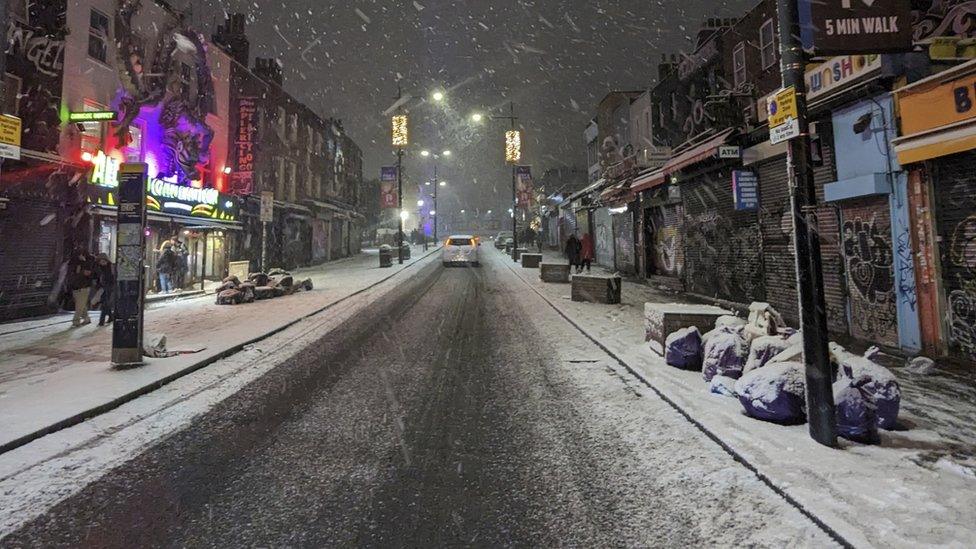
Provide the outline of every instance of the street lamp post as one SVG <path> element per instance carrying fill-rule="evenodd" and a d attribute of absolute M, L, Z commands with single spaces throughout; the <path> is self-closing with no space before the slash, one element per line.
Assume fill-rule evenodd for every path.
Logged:
<path fill-rule="evenodd" d="M 428 150 L 422 150 L 420 154 L 425 158 L 434 158 L 433 181 L 434 188 L 433 193 L 433 211 L 432 215 L 434 224 L 433 238 L 436 243 L 438 240 L 437 215 L 437 198 L 438 186 L 446 186 L 446 182 L 442 181 L 438 182 L 438 177 L 439 159 L 442 157 L 450 157 L 452 154 L 451 150 L 445 148 L 439 155 Z"/>
<path fill-rule="evenodd" d="M 514 102 L 510 102 L 510 116 L 493 116 L 492 119 L 509 119 L 512 128 L 506 132 L 506 149 L 505 151 L 506 161 L 512 165 L 512 178 L 511 182 L 512 188 L 513 211 L 516 212 L 518 208 L 516 189 L 517 165 L 521 158 L 521 137 L 520 133 L 516 128 L 516 122 L 519 118 L 515 116 L 515 111 Z M 513 251 L 518 249 L 518 242 L 517 219 L 514 213 L 512 217 L 513 247 Z M 514 252 L 513 259 L 517 256 Z"/>
<path fill-rule="evenodd" d="M 397 175 L 398 197 L 398 233 L 397 237 L 398 247 L 398 260 L 399 264 L 404 264 L 403 243 L 403 216 L 402 167 L 403 149 L 407 146 L 409 141 L 408 128 L 408 119 L 402 110 L 402 106 L 397 106 L 397 113 L 392 120 L 392 144 L 396 148 L 397 156 Z M 397 99 L 399 103 L 402 98 L 402 90 L 398 83 L 398 92 Z"/>

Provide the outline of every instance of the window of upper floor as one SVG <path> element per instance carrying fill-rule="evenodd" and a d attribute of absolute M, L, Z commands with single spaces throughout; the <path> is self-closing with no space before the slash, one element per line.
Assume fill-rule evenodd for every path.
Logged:
<path fill-rule="evenodd" d="M 745 42 L 740 42 L 733 48 L 733 79 L 735 88 L 738 88 L 744 84 L 747 80 L 746 51 L 746 46 Z"/>
<path fill-rule="evenodd" d="M 775 23 L 773 19 L 769 19 L 761 25 L 759 45 L 762 67 L 764 70 L 774 65 L 777 59 L 776 51 L 775 28 Z"/>
<path fill-rule="evenodd" d="M 90 9 L 90 18 L 88 42 L 88 56 L 102 63 L 107 63 L 109 38 L 109 19 L 107 15 L 95 9 Z"/>

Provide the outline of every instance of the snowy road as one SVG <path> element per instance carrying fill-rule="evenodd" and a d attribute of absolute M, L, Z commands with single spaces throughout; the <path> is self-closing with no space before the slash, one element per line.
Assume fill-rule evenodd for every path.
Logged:
<path fill-rule="evenodd" d="M 441 546 L 445 545 L 616 546 L 827 546 L 830 538 L 581 335 L 503 265 L 507 258 L 485 247 L 481 269 L 425 267 L 387 299 L 332 332 L 305 362 L 280 366 L 175 435 L 60 504 L 2 542 L 4 546 L 68 545 L 107 546 Z"/>

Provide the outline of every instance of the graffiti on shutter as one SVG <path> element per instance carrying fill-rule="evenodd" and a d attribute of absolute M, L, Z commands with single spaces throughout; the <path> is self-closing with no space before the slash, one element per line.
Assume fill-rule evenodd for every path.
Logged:
<path fill-rule="evenodd" d="M 866 341 L 893 346 L 898 346 L 897 310 L 893 261 L 893 251 L 888 196 L 881 196 L 853 201 L 842 206 L 843 219 L 842 238 L 851 304 L 852 336 Z"/>

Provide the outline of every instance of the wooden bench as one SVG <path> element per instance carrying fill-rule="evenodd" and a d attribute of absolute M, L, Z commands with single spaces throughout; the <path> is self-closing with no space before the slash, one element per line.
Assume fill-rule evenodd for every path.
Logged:
<path fill-rule="evenodd" d="M 528 253 L 523 253 L 521 256 L 521 264 L 523 268 L 538 268 L 541 263 L 542 258 L 542 254 Z"/>
<path fill-rule="evenodd" d="M 652 350 L 663 356 L 665 349 L 665 342 L 668 335 L 679 329 L 694 326 L 704 333 L 714 328 L 716 319 L 721 316 L 733 315 L 733 312 L 714 306 L 706 305 L 669 303 L 645 303 L 644 308 L 645 340 Z"/>
<path fill-rule="evenodd" d="M 540 263 L 540 278 L 543 282 L 552 283 L 570 283 L 570 267 L 568 264 L 560 263 Z"/>
<path fill-rule="evenodd" d="M 621 300 L 621 290 L 622 280 L 620 276 L 598 275 L 573 275 L 572 280 L 572 301 L 608 304 L 619 304 Z"/>

